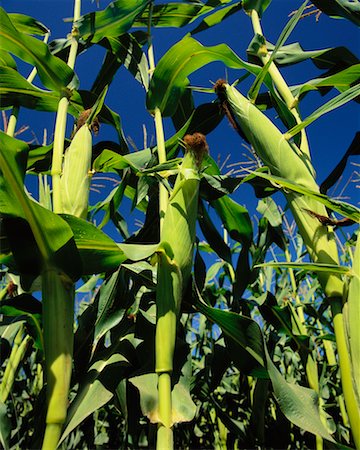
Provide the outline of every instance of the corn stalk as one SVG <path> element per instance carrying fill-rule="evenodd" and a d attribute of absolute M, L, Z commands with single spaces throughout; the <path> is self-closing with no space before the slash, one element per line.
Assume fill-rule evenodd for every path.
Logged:
<path fill-rule="evenodd" d="M 45 260 L 45 266 L 42 273 L 43 314 L 45 359 L 47 390 L 47 404 L 46 427 L 42 446 L 42 450 L 49 450 L 56 449 L 61 435 L 63 425 L 66 419 L 69 391 L 72 369 L 74 300 L 75 292 L 73 282 L 68 276 Z M 63 209 L 62 197 L 67 184 L 62 178 L 62 172 L 64 145 L 69 100 L 65 92 L 60 98 L 56 118 L 54 137 L 52 167 L 51 171 L 53 191 L 53 209 L 55 213 L 70 212 Z M 77 29 L 73 25 L 72 38 L 68 60 L 69 68 L 74 68 L 78 46 Z M 74 0 L 74 22 L 79 19 L 80 15 L 81 0 Z M 65 178 L 77 175 L 77 166 L 67 167 Z M 91 148 L 91 141 L 88 145 L 89 138 L 85 143 Z M 88 155 L 84 154 L 85 160 Z"/>
<path fill-rule="evenodd" d="M 262 161 L 270 170 L 273 175 L 285 178 L 303 186 L 314 192 L 320 192 L 314 177 L 314 171 L 309 156 L 305 154 L 293 144 L 289 143 L 275 125 L 254 105 L 232 86 L 219 79 L 216 85 L 215 89 L 230 116 L 233 123 L 241 129 Z M 315 263 L 339 264 L 338 253 L 334 234 L 331 228 L 322 224 L 317 217 L 322 216 L 329 216 L 324 205 L 307 196 L 288 192 L 284 193 L 299 230 L 311 258 Z M 356 446 L 360 448 L 360 416 L 352 383 L 351 364 L 347 347 L 342 310 L 342 300 L 344 288 L 344 284 L 339 274 L 325 273 L 318 273 L 319 281 L 330 303 L 339 358 L 342 384 L 350 424 Z"/>
<path fill-rule="evenodd" d="M 160 422 L 158 429 L 157 444 L 158 449 L 169 449 L 173 448 L 171 386 L 171 374 L 173 370 L 173 363 L 176 335 L 177 320 L 183 295 L 189 281 L 192 267 L 193 251 L 196 233 L 195 228 L 197 217 L 199 182 L 199 169 L 203 156 L 207 151 L 207 144 L 204 136 L 198 133 L 191 136 L 185 136 L 186 152 L 179 170 L 174 187 L 168 203 L 161 232 L 161 243 L 158 253 L 158 268 L 156 297 L 157 309 L 157 315 L 155 345 L 156 362 L 155 369 L 158 375 L 159 418 Z"/>

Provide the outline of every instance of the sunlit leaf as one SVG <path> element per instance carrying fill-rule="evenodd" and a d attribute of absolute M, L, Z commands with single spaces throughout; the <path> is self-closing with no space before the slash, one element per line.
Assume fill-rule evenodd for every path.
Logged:
<path fill-rule="evenodd" d="M 220 61 L 232 68 L 245 69 L 252 73 L 257 74 L 261 68 L 250 64 L 242 60 L 225 44 L 221 44 L 211 47 L 204 46 L 194 39 L 189 37 L 185 37 L 171 48 L 161 59 L 157 65 L 150 83 L 147 99 L 147 108 L 152 112 L 155 107 L 159 107 L 164 116 L 171 116 L 176 110 L 178 104 L 178 100 L 188 84 L 188 76 L 195 71 L 209 63 L 216 61 Z"/>
<path fill-rule="evenodd" d="M 277 177 L 260 171 L 256 171 L 251 174 L 243 179 L 243 182 L 248 182 L 254 177 L 260 177 L 266 179 L 270 181 L 276 185 L 280 186 L 310 197 L 313 198 L 332 210 L 356 222 L 360 222 L 360 210 L 355 206 L 342 201 L 334 200 L 327 196 L 311 190 L 303 186 L 289 181 L 283 178 Z"/>
<path fill-rule="evenodd" d="M 242 2 L 237 2 L 237 3 L 229 5 L 208 15 L 207 17 L 203 19 L 199 25 L 193 30 L 191 31 L 191 35 L 204 31 L 223 22 L 224 20 L 240 10 L 241 10 L 242 6 Z"/>
<path fill-rule="evenodd" d="M 9 52 L 29 63 L 36 66 L 38 73 L 43 84 L 50 89 L 60 90 L 66 87 L 71 81 L 73 77 L 73 71 L 68 67 L 66 63 L 56 57 L 51 55 L 46 44 L 31 36 L 28 36 L 18 31 L 14 26 L 3 8 L 0 8 L 0 21 L 1 25 L 0 32 L 0 48 Z"/>
<path fill-rule="evenodd" d="M 11 431 L 11 422 L 9 416 L 8 418 L 8 414 L 6 405 L 2 402 L 0 402 L 0 442 L 4 450 L 8 450 L 10 449 L 9 442 Z"/>
<path fill-rule="evenodd" d="M 104 10 L 90 13 L 84 15 L 78 20 L 76 24 L 78 27 L 81 38 L 96 43 L 100 41 L 101 39 L 111 37 L 117 37 L 126 32 L 130 29 L 135 19 L 144 9 L 149 4 L 149 0 L 127 0 L 125 1 L 119 0 L 109 4 Z"/>
<path fill-rule="evenodd" d="M 17 31 L 31 35 L 44 35 L 49 32 L 49 29 L 43 24 L 37 20 L 32 17 L 22 14 L 15 13 L 11 13 L 7 15 L 17 30 Z"/>
<path fill-rule="evenodd" d="M 193 21 L 198 17 L 204 14 L 213 8 L 205 6 L 201 4 L 191 4 L 183 2 L 169 2 L 164 4 L 154 5 L 151 14 L 151 25 L 155 27 L 182 27 Z M 143 14 L 136 19 L 134 23 L 134 27 L 147 27 L 149 22 L 149 11 L 148 9 L 143 12 Z"/>
<path fill-rule="evenodd" d="M 355 86 L 351 87 L 330 100 L 319 108 L 306 118 L 302 122 L 295 126 L 287 132 L 286 131 L 285 137 L 288 139 L 293 136 L 300 132 L 301 130 L 309 125 L 323 115 L 330 112 L 354 99 L 360 95 L 360 84 L 356 84 Z"/>
<path fill-rule="evenodd" d="M 23 142 L 10 137 L 0 131 L 2 143 L 0 150 L 0 166 L 2 172 L 0 178 L 0 211 L 4 217 L 25 219 L 33 235 L 32 239 L 35 241 L 41 256 L 46 261 L 52 261 L 56 259 L 59 265 L 69 272 L 75 277 L 79 270 L 77 266 L 78 261 L 78 257 L 73 239 L 73 235 L 70 228 L 61 217 L 42 207 L 29 198 L 24 189 L 23 180 L 28 146 Z M 27 256 L 35 258 L 39 256 L 34 251 Z M 12 248 L 18 253 L 20 258 L 22 257 L 20 248 Z M 9 227 L 8 232 L 15 231 Z"/>

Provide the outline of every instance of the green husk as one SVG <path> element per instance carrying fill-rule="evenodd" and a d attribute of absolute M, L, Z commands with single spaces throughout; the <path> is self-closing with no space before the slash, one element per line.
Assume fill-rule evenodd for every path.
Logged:
<path fill-rule="evenodd" d="M 295 144 L 290 144 L 276 126 L 253 104 L 240 93 L 237 89 L 223 82 L 218 82 L 217 91 L 220 97 L 225 100 L 232 118 L 241 129 L 262 161 L 270 170 L 273 175 L 285 178 L 303 186 L 315 192 L 319 192 L 319 188 L 315 180 L 315 173 L 308 155 L 303 153 Z M 324 225 L 318 220 L 317 216 L 329 217 L 325 206 L 311 198 L 303 195 L 285 192 L 287 200 L 304 242 L 313 261 L 328 264 L 339 264 L 337 247 L 334 234 L 330 227 Z M 318 273 L 319 280 L 325 292 L 328 297 L 343 297 L 343 282 L 339 276 L 328 273 Z"/>
<path fill-rule="evenodd" d="M 155 343 L 155 370 L 158 374 L 159 420 L 157 439 L 157 449 L 172 448 L 173 444 L 172 425 L 173 425 L 171 391 L 171 374 L 173 370 L 173 364 L 176 335 L 177 320 L 183 295 L 190 278 L 192 266 L 193 252 L 196 233 L 195 229 L 197 216 L 198 196 L 200 180 L 199 171 L 203 154 L 208 150 L 204 135 L 196 133 L 192 136 L 186 136 L 184 139 L 187 145 L 187 151 L 184 157 L 177 176 L 173 191 L 168 201 L 161 231 L 161 243 L 157 253 L 158 263 L 157 288 L 156 294 L 157 316 Z"/>
<path fill-rule="evenodd" d="M 87 218 L 89 192 L 91 177 L 92 140 L 91 132 L 87 124 L 84 124 L 76 133 L 69 147 L 65 153 L 62 173 L 60 181 L 62 213 L 71 214 L 84 219 Z"/>
<path fill-rule="evenodd" d="M 292 181 L 314 191 L 319 192 L 309 154 L 304 153 L 293 144 L 288 142 L 274 124 L 253 104 L 232 86 L 221 80 L 216 83 L 215 89 L 231 121 L 236 128 L 240 128 L 245 135 L 257 154 L 268 167 L 272 174 Z M 347 342 L 343 313 L 344 283 L 339 274 L 328 273 L 318 273 L 319 282 L 330 302 L 340 367 L 342 386 L 349 420 L 356 448 L 360 448 L 360 413 L 353 383 L 353 369 Z M 324 205 L 305 195 L 291 193 L 284 191 L 287 200 L 309 254 L 314 262 L 339 265 L 339 261 L 335 238 L 332 228 L 323 224 L 321 218 L 329 218 Z"/>

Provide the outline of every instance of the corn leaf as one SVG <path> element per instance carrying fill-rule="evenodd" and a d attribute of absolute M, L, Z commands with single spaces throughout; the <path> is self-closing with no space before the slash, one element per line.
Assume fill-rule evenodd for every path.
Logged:
<path fill-rule="evenodd" d="M 152 111 L 157 107 L 159 107 L 164 116 L 172 116 L 177 109 L 179 98 L 186 88 L 188 84 L 188 75 L 209 63 L 216 61 L 220 61 L 232 68 L 244 69 L 256 75 L 261 69 L 242 60 L 225 44 L 221 44 L 211 47 L 204 46 L 194 39 L 190 37 L 185 37 L 172 47 L 161 59 L 157 65 L 152 77 L 147 97 L 147 108 Z"/>
<path fill-rule="evenodd" d="M 103 150 L 100 156 L 95 160 L 94 165 L 95 170 L 99 172 L 116 172 L 124 169 L 130 167 L 134 170 L 137 171 L 144 167 L 150 160 L 152 155 L 150 149 L 144 149 L 144 150 L 126 155 L 121 155 L 110 150 Z"/>
<path fill-rule="evenodd" d="M 10 448 L 10 443 L 9 445 L 11 430 L 11 424 L 10 419 L 8 416 L 7 408 L 5 404 L 2 402 L 0 402 L 0 442 L 4 450 L 9 450 Z"/>
<path fill-rule="evenodd" d="M 319 435 L 331 442 L 335 442 L 321 421 L 318 404 L 318 398 L 315 391 L 286 381 L 273 363 L 264 345 L 261 331 L 259 325 L 250 318 L 230 312 L 221 310 L 207 306 L 202 300 L 198 300 L 196 304 L 197 308 L 207 317 L 212 321 L 220 326 L 223 332 L 238 345 L 237 351 L 244 351 L 251 357 L 253 366 L 248 365 L 247 370 L 252 367 L 252 372 L 254 376 L 263 378 L 270 377 L 276 398 L 283 413 L 290 421 L 301 428 L 314 434 Z"/>
<path fill-rule="evenodd" d="M 46 44 L 32 37 L 18 31 L 12 23 L 5 11 L 0 6 L 0 21 L 1 25 L 0 32 L 0 48 L 9 52 L 32 65 L 36 67 L 40 78 L 43 84 L 50 89 L 59 91 L 68 85 L 73 78 L 74 73 L 67 65 L 66 63 L 51 54 Z"/>
<path fill-rule="evenodd" d="M 243 7 L 246 12 L 250 12 L 252 10 L 256 10 L 260 17 L 261 17 L 264 12 L 271 2 L 271 0 L 243 0 Z"/>
<path fill-rule="evenodd" d="M 199 214 L 198 221 L 202 232 L 204 236 L 212 251 L 215 251 L 218 256 L 225 261 L 231 264 L 231 252 L 229 247 L 224 241 L 217 228 L 213 223 L 207 211 L 206 210 L 202 201 L 200 201 L 199 206 Z"/>
<path fill-rule="evenodd" d="M 360 79 L 360 64 L 356 64 L 332 75 L 326 77 L 316 78 L 308 81 L 302 85 L 296 86 L 291 87 L 293 95 L 299 97 L 312 90 L 321 90 L 321 88 L 325 88 L 334 87 L 341 92 L 343 92 L 347 90 L 355 83 Z"/>
<path fill-rule="evenodd" d="M 309 125 L 323 115 L 330 112 L 335 109 L 345 104 L 354 99 L 360 95 L 360 84 L 356 84 L 355 86 L 351 87 L 330 100 L 319 108 L 306 118 L 300 123 L 288 131 L 285 135 L 286 139 L 294 136 L 298 133 L 304 128 Z"/>
<path fill-rule="evenodd" d="M 147 91 L 149 82 L 149 71 L 148 62 L 146 57 L 142 50 L 141 45 L 132 34 L 125 33 L 124 35 L 113 37 L 108 37 L 106 40 L 102 41 L 102 45 L 109 50 L 106 56 L 91 90 L 96 93 L 100 92 L 106 84 L 110 84 L 116 72 L 122 63 L 127 68 L 137 81 L 139 81 Z"/>
<path fill-rule="evenodd" d="M 0 49 L 0 64 L 1 68 L 3 66 L 11 68 L 15 70 L 17 70 L 17 66 L 16 63 L 14 59 L 9 53 L 5 51 Z M 1 95 L 0 97 L 1 99 Z"/>
<path fill-rule="evenodd" d="M 351 21 L 355 24 L 359 26 L 360 24 L 360 14 L 358 2 L 354 2 L 350 0 L 315 0 L 311 2 L 323 12 L 328 15 L 332 17 L 342 17 L 347 19 Z"/>
<path fill-rule="evenodd" d="M 330 187 L 331 188 L 340 178 L 342 174 L 345 169 L 348 159 L 352 155 L 360 155 L 360 132 L 357 132 L 354 137 L 350 145 L 343 156 L 340 161 L 326 178 L 320 185 L 320 192 L 325 195 Z"/>
<path fill-rule="evenodd" d="M 242 2 L 237 2 L 227 6 L 210 14 L 205 18 L 201 22 L 196 28 L 191 31 L 191 35 L 204 31 L 223 22 L 224 20 L 240 10 L 241 10 L 242 6 Z"/>
<path fill-rule="evenodd" d="M 196 411 L 196 406 L 190 396 L 190 381 L 191 373 L 189 373 L 189 361 L 184 364 L 179 381 L 173 387 L 171 395 L 172 399 L 172 423 L 190 422 L 194 418 Z M 138 390 L 140 395 L 140 404 L 143 415 L 147 417 L 151 423 L 158 423 L 158 401 L 157 394 L 158 374 L 150 373 L 130 378 L 130 383 L 134 385 Z"/>
<path fill-rule="evenodd" d="M 307 271 L 320 272 L 325 272 L 336 273 L 342 275 L 352 276 L 352 271 L 346 266 L 340 266 L 331 264 L 317 263 L 311 263 L 281 262 L 269 262 L 267 263 L 258 264 L 254 267 L 266 267 L 283 268 L 303 270 Z"/>
<path fill-rule="evenodd" d="M 296 183 L 291 182 L 285 179 L 265 173 L 260 171 L 256 171 L 249 175 L 244 178 L 241 182 L 247 182 L 251 181 L 255 177 L 260 177 L 270 181 L 276 185 L 310 197 L 316 200 L 332 210 L 356 222 L 360 222 L 360 210 L 355 206 L 342 201 L 335 200 L 323 194 L 318 193 L 311 190 L 303 186 Z"/>
<path fill-rule="evenodd" d="M 69 407 L 66 423 L 64 425 L 64 430 L 59 443 L 60 443 L 67 437 L 70 432 L 92 413 L 110 401 L 113 396 L 117 386 L 126 373 L 130 364 L 127 359 L 122 353 L 124 345 L 124 340 L 118 340 L 120 341 L 110 347 L 101 355 L 93 363 L 86 374 L 83 378 L 76 395 Z"/>
<path fill-rule="evenodd" d="M 190 4 L 183 2 L 169 2 L 165 4 L 154 5 L 151 14 L 151 25 L 155 27 L 182 27 L 192 22 L 202 15 L 212 10 L 213 8 L 209 6 L 204 6 L 201 4 Z M 147 27 L 149 22 L 149 11 L 147 8 L 135 21 L 133 27 Z"/>
<path fill-rule="evenodd" d="M 291 18 L 285 26 L 282 31 L 272 51 L 269 59 L 256 77 L 256 78 L 248 93 L 249 98 L 256 99 L 259 92 L 260 88 L 271 65 L 276 56 L 277 52 L 285 42 L 290 35 L 293 30 L 298 22 L 309 0 L 306 0 L 297 10 L 295 14 Z M 245 4 L 243 8 L 246 8 Z"/>
<path fill-rule="evenodd" d="M 97 43 L 104 38 L 117 37 L 126 32 L 131 28 L 136 17 L 141 14 L 145 7 L 149 4 L 149 0 L 128 0 L 124 1 L 120 0 L 109 4 L 104 10 L 83 15 L 76 23 L 76 25 L 79 29 L 80 37 L 85 40 L 89 40 L 93 43 Z"/>
<path fill-rule="evenodd" d="M 245 316 L 222 310 L 210 307 L 203 300 L 199 300 L 196 305 L 200 312 L 213 322 L 220 326 L 225 335 L 226 335 L 238 344 L 237 350 L 241 355 L 243 359 L 243 370 L 247 374 L 262 378 L 267 378 L 266 364 L 263 340 L 261 331 L 256 322 Z"/>
<path fill-rule="evenodd" d="M 275 60 L 278 65 L 290 65 L 310 59 L 319 69 L 329 69 L 342 70 L 354 64 L 358 64 L 359 60 L 352 52 L 345 47 L 339 47 L 316 50 L 305 51 L 298 42 L 282 46 L 278 51 L 276 55 Z M 267 41 L 267 46 L 269 51 L 272 51 L 273 45 Z"/>
<path fill-rule="evenodd" d="M 0 69 L 0 108 L 7 108 L 16 105 L 32 109 L 43 111 L 56 111 L 59 99 L 58 93 L 51 91 L 40 89 L 30 83 L 16 71 L 16 68 L 1 66 Z M 78 116 L 78 109 L 83 109 L 78 103 L 80 99 L 76 99 L 75 93 L 73 93 L 73 100 L 70 104 L 69 110 L 70 114 Z"/>
<path fill-rule="evenodd" d="M 222 197 L 222 198 L 212 201 L 211 205 L 216 210 L 231 238 L 245 245 L 250 245 L 253 236 L 252 223 L 248 212 L 246 208 L 233 200 L 227 196 Z"/>
<path fill-rule="evenodd" d="M 287 382 L 275 366 L 265 347 L 267 368 L 271 381 L 276 399 L 283 413 L 292 423 L 305 430 L 326 439 L 331 442 L 335 442 L 322 422 L 319 413 L 318 398 L 314 390 L 292 383 Z"/>
<path fill-rule="evenodd" d="M 10 137 L 4 133 L 0 132 L 2 143 L 0 150 L 0 166 L 2 172 L 0 178 L 0 211 L 4 217 L 14 217 L 25 220 L 30 228 L 41 256 L 46 261 L 57 260 L 59 266 L 76 278 L 79 270 L 78 263 L 78 257 L 73 239 L 73 234 L 67 223 L 60 217 L 31 200 L 24 191 L 23 180 L 27 154 L 28 150 L 28 146 L 23 142 Z M 21 250 L 19 247 L 16 252 L 21 256 Z M 37 251 L 33 253 L 34 258 L 38 255 Z M 31 251 L 29 255 L 31 258 Z"/>
<path fill-rule="evenodd" d="M 13 13 L 9 13 L 8 16 L 14 26 L 19 32 L 24 33 L 31 35 L 38 35 L 43 36 L 50 31 L 46 26 L 37 20 L 30 16 L 23 14 Z"/>

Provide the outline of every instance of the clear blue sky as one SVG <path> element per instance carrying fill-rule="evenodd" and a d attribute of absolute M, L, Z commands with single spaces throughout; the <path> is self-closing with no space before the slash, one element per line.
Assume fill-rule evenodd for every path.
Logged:
<path fill-rule="evenodd" d="M 308 132 L 313 158 L 319 181 L 324 179 L 348 147 L 359 128 L 358 104 L 352 102 L 325 116 L 308 127 Z M 145 110 L 145 93 L 141 86 L 122 68 L 117 75 L 107 97 L 107 104 L 121 115 L 125 136 L 131 137 L 139 150 L 143 147 L 143 123 L 150 139 L 154 134 L 153 120 Z M 345 20 L 334 20 L 322 14 L 317 23 L 314 16 L 301 20 L 286 43 L 300 42 L 305 50 L 312 50 L 340 46 L 347 46 L 355 55 L 359 54 L 359 32 L 356 26 Z M 51 39 L 62 38 L 70 31 L 71 25 L 61 20 L 72 16 L 73 0 L 1 0 L 0 4 L 9 12 L 17 12 L 31 15 L 45 24 L 51 31 Z M 241 10 L 219 26 L 195 36 L 203 45 L 213 45 L 224 42 L 243 58 L 246 58 L 246 49 L 252 37 L 251 23 L 248 17 Z M 223 161 L 230 154 L 229 163 L 245 159 L 241 156 L 245 150 L 239 137 L 224 120 L 220 126 L 208 136 L 211 154 L 216 159 Z M 273 0 L 265 14 L 262 22 L 264 33 L 268 40 L 275 43 L 283 27 L 288 20 L 289 13 L 300 5 L 303 1 Z M 93 46 L 89 51 L 78 58 L 76 68 L 83 89 L 89 89 L 101 64 L 104 51 Z M 190 77 L 191 82 L 197 86 L 208 87 L 219 78 L 227 77 L 231 83 L 242 74 L 238 71 L 228 70 L 220 63 L 214 63 Z M 22 110 L 20 116 L 20 124 L 29 125 L 37 137 L 41 142 L 44 127 L 52 134 L 55 115 Z M 191 27 L 179 30 L 167 29 L 154 30 L 155 54 L 157 61 L 171 45 L 181 38 Z M 282 69 L 283 75 L 289 84 L 298 84 L 318 76 L 321 72 L 310 62 L 305 62 L 300 65 Z M 338 92 L 334 91 L 325 97 L 314 91 L 309 94 L 301 104 L 301 113 L 304 118 Z M 250 187 L 241 187 L 234 197 L 241 203 L 249 205 L 252 213 L 256 204 Z M 116 139 L 115 133 L 107 126 L 102 126 L 97 140 Z M 83 0 L 82 12 L 96 11 L 96 3 L 89 0 Z M 195 97 L 197 104 L 211 101 L 216 97 L 198 93 Z M 352 196 L 352 202 L 358 202 L 354 182 L 345 193 Z M 166 138 L 172 135 L 172 125 L 166 123 Z M 349 166 L 344 178 L 348 178 L 355 167 Z M 100 9 L 105 8 L 109 1 L 100 0 Z M 240 89 L 246 94 L 246 86 L 240 85 Z M 32 138 L 28 132 L 23 138 Z M 28 70 L 22 74 L 27 76 Z M 339 188 L 334 194 L 339 194 Z"/>

